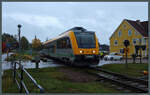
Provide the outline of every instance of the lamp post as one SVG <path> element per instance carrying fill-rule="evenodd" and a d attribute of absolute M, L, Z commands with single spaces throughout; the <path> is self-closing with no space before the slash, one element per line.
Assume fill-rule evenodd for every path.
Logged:
<path fill-rule="evenodd" d="M 20 36 L 21 30 L 20 30 L 22 26 L 20 25 L 22 24 L 18 24 L 18 30 L 19 42 L 19 55 L 21 52 L 21 47 Z M 19 64 L 21 62 L 21 58 L 19 56 Z"/>

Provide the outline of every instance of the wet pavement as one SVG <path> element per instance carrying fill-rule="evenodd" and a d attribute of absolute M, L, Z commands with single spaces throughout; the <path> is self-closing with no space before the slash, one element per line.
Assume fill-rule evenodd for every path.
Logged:
<path fill-rule="evenodd" d="M 59 63 L 49 59 L 48 60 L 47 62 L 40 61 L 39 66 L 39 68 L 52 67 L 63 66 L 65 65 L 59 64 Z M 13 68 L 12 67 L 11 63 L 4 60 L 7 56 L 8 55 L 4 54 L 2 56 L 2 70 L 5 70 Z M 100 60 L 99 64 L 95 66 L 101 66 L 107 64 L 124 64 L 125 62 L 125 60 L 119 61 L 120 60 L 116 61 L 110 61 Z M 21 62 L 25 69 L 26 68 L 35 68 L 35 63 L 28 61 L 24 62 Z M 134 61 L 132 60 L 128 60 L 128 63 L 132 63 Z M 142 60 L 142 62 L 146 63 L 147 62 L 149 61 L 147 60 Z M 135 61 L 139 63 L 141 61 L 137 60 Z M 9 53 L 10 56 L 12 53 Z"/>
<path fill-rule="evenodd" d="M 101 59 L 98 65 L 99 66 L 101 66 L 107 64 L 125 64 L 126 60 L 124 58 L 123 60 L 119 61 L 121 60 L 114 61 L 106 60 L 108 61 L 102 60 Z M 146 59 L 142 59 L 142 63 L 148 63 L 148 60 Z M 129 63 L 133 63 L 133 59 L 128 59 L 127 62 Z M 140 63 L 140 60 L 138 59 L 137 58 L 136 63 Z"/>
<path fill-rule="evenodd" d="M 100 60 L 99 64 L 97 65 L 100 66 L 107 64 L 122 64 L 122 61 L 110 61 Z"/>
<path fill-rule="evenodd" d="M 64 65 L 60 64 L 59 63 L 49 59 L 48 58 L 47 62 L 40 61 L 39 66 L 39 68 L 52 67 L 62 66 Z M 2 70 L 5 70 L 13 68 L 12 67 L 11 62 L 4 61 L 6 60 L 4 59 L 8 56 L 5 54 L 3 54 L 2 57 Z M 27 62 L 21 62 L 25 69 L 26 68 L 35 68 L 35 63 L 30 61 L 25 61 Z M 13 53 L 8 54 L 10 55 Z"/>

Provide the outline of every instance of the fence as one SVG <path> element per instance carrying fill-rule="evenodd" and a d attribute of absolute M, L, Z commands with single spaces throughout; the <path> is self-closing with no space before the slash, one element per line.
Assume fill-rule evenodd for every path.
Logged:
<path fill-rule="evenodd" d="M 40 89 L 40 93 L 44 93 L 44 90 L 36 81 L 24 68 L 22 64 L 17 62 L 14 62 L 12 63 L 13 67 L 13 77 L 14 83 L 15 81 L 19 89 L 19 92 L 22 93 L 23 91 L 23 87 L 25 91 L 28 95 L 29 93 L 29 91 L 24 82 L 24 79 L 23 74 L 26 74 L 27 76 L 38 89 Z M 18 71 L 17 73 L 17 68 L 16 67 L 18 63 L 19 66 L 18 70 L 20 70 L 20 74 Z M 20 80 L 19 82 L 16 77 L 18 76 Z"/>

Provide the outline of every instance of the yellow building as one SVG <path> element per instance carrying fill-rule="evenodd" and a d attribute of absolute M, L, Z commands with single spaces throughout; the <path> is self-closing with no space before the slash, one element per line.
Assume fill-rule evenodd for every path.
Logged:
<path fill-rule="evenodd" d="M 141 46 L 141 45 L 146 47 L 145 50 L 140 49 L 142 50 L 141 51 L 142 57 L 147 57 L 148 55 L 148 21 L 144 21 L 142 22 L 139 20 L 134 21 L 130 20 L 124 19 L 119 26 L 114 32 L 109 39 L 110 39 L 110 53 L 114 52 L 121 53 L 121 55 L 125 55 L 124 50 L 125 47 L 123 43 L 125 39 L 126 40 L 129 40 L 130 44 L 128 47 L 129 51 L 128 52 L 128 57 L 131 58 L 131 55 L 134 54 L 138 54 L 138 55 L 140 54 L 140 50 L 137 51 L 135 47 Z"/>

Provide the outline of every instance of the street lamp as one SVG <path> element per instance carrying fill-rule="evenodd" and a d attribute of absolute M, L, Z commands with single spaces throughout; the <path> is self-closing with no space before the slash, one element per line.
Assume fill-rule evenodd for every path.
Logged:
<path fill-rule="evenodd" d="M 18 30 L 19 42 L 19 52 L 21 52 L 21 48 L 20 39 L 20 34 L 21 30 L 20 32 L 21 26 L 21 24 L 18 24 Z"/>
<path fill-rule="evenodd" d="M 21 53 L 21 49 L 20 36 L 21 30 L 20 30 L 22 26 L 20 25 L 22 24 L 18 24 L 18 30 L 19 42 L 19 53 Z M 19 58 L 19 63 L 21 63 L 21 58 Z"/>

